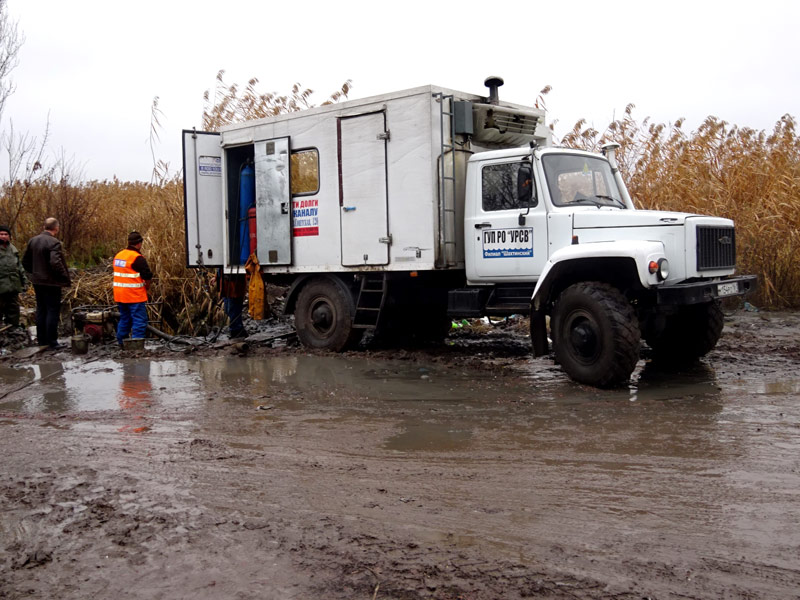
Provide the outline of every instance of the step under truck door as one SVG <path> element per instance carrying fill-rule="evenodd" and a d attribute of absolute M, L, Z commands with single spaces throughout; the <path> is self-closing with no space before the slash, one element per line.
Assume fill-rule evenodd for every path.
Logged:
<path fill-rule="evenodd" d="M 339 155 L 339 188 L 342 261 L 342 266 L 385 265 L 389 263 L 389 251 L 387 199 L 387 168 L 386 149 L 387 137 L 384 111 L 352 117 L 340 118 L 337 122 Z"/>
<path fill-rule="evenodd" d="M 186 267 L 215 267 L 222 266 L 224 259 L 224 244 L 225 212 L 223 200 L 222 171 L 222 152 L 219 133 L 183 130 L 184 209 L 185 217 L 186 247 Z"/>

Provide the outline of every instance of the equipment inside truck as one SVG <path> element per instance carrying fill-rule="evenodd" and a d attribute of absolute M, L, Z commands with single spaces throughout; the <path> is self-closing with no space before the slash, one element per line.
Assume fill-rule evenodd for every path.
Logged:
<path fill-rule="evenodd" d="M 254 147 L 249 145 L 225 149 L 226 185 L 229 249 L 230 265 L 244 265 L 250 253 L 249 214 L 249 209 L 255 207 L 255 200 Z"/>

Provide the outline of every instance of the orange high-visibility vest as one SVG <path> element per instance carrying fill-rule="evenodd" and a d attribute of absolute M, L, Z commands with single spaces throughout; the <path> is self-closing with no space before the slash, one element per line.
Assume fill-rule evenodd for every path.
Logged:
<path fill-rule="evenodd" d="M 115 302 L 131 303 L 147 302 L 147 293 L 144 280 L 142 279 L 141 274 L 133 269 L 131 265 L 141 254 L 133 250 L 124 249 L 115 256 L 113 262 L 113 282 L 114 298 Z"/>

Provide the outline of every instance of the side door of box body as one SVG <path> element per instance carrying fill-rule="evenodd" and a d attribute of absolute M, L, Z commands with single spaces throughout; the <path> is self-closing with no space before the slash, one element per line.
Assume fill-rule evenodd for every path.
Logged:
<path fill-rule="evenodd" d="M 386 265 L 389 261 L 387 170 L 387 139 L 385 112 L 381 111 L 373 113 L 337 119 L 337 132 L 342 266 Z"/>
<path fill-rule="evenodd" d="M 292 265 L 291 213 L 290 137 L 280 137 L 271 139 L 256 141 L 254 146 L 256 203 L 257 243 L 257 254 L 261 265 Z"/>
<path fill-rule="evenodd" d="M 186 237 L 187 267 L 215 267 L 222 266 L 224 261 L 225 214 L 222 177 L 222 151 L 219 133 L 184 130 L 182 134 L 183 150 L 185 233 Z"/>

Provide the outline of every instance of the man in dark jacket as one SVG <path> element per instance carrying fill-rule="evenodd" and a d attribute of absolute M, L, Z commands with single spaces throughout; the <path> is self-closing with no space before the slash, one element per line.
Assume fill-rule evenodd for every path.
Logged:
<path fill-rule="evenodd" d="M 61 242 L 56 238 L 60 228 L 58 220 L 53 217 L 46 219 L 43 232 L 31 239 L 28 243 L 22 262 L 24 268 L 29 274 L 29 279 L 33 285 L 36 297 L 36 321 L 38 344 L 55 349 L 64 347 L 58 343 L 58 326 L 60 317 L 62 288 L 71 286 L 69 271 L 63 254 Z"/>
<path fill-rule="evenodd" d="M 19 327 L 20 315 L 19 295 L 23 290 L 26 284 L 26 279 L 17 248 L 11 242 L 11 231 L 6 225 L 0 225 L 0 326 L 4 320 L 7 326 Z"/>

